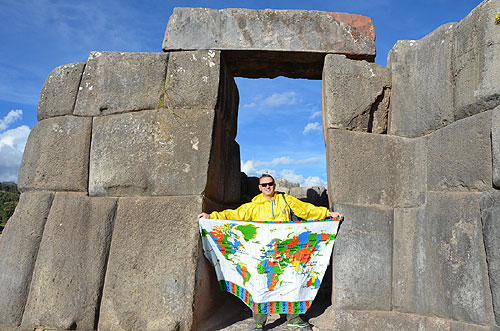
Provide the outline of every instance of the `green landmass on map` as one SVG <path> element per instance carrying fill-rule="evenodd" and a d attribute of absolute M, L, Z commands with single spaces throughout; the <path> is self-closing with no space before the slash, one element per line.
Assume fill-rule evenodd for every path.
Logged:
<path fill-rule="evenodd" d="M 247 224 L 249 225 L 240 225 L 235 228 L 240 231 L 243 235 L 244 236 L 244 240 L 247 242 L 250 240 L 255 238 L 257 234 L 258 227 L 255 226 L 251 224 Z"/>

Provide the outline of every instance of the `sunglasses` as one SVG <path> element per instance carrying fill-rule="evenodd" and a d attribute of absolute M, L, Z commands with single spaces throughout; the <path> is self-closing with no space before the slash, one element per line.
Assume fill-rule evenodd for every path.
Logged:
<path fill-rule="evenodd" d="M 258 184 L 263 187 L 272 186 L 274 185 L 274 182 L 270 182 L 266 183 L 264 183 Z"/>

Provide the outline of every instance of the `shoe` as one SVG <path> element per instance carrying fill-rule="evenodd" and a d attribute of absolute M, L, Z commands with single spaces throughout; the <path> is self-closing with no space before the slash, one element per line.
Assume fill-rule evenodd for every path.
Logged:
<path fill-rule="evenodd" d="M 254 328 L 251 330 L 256 331 L 263 331 L 264 329 L 264 324 L 255 324 Z"/>
<path fill-rule="evenodd" d="M 287 323 L 288 328 L 296 330 L 297 329 L 301 330 L 302 331 L 312 331 L 312 327 L 311 326 L 308 322 L 302 321 L 298 321 L 298 322 Z"/>

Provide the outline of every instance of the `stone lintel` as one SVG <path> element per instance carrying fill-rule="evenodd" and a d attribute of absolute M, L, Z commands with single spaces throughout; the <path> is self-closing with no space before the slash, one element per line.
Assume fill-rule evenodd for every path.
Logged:
<path fill-rule="evenodd" d="M 220 10 L 203 8 L 175 8 L 167 26 L 163 46 L 163 51 L 172 51 L 205 49 L 222 50 L 235 76 L 272 78 L 281 75 L 293 78 L 321 79 L 322 63 L 326 54 L 344 54 L 349 57 L 373 62 L 376 54 L 374 26 L 370 17 L 352 14 L 299 10 L 257 10 L 238 8 Z"/>

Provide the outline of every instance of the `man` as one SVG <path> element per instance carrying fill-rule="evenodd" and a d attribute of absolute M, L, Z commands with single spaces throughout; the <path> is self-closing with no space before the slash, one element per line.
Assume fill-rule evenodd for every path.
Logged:
<path fill-rule="evenodd" d="M 259 189 L 262 193 L 253 198 L 251 202 L 242 205 L 238 208 L 233 210 L 229 209 L 219 212 L 205 213 L 201 213 L 198 218 L 234 220 L 250 220 L 273 221 L 290 221 L 291 210 L 297 216 L 306 220 L 319 219 L 324 219 L 329 217 L 343 219 L 343 215 L 337 212 L 330 212 L 326 207 L 317 207 L 309 203 L 304 202 L 292 196 L 288 195 L 279 194 L 275 191 L 276 185 L 273 177 L 268 174 L 263 174 L 259 179 Z M 302 320 L 298 314 L 288 314 L 287 317 L 288 326 L 290 327 L 310 330 L 310 325 Z M 254 330 L 263 330 L 268 315 L 263 314 L 254 314 L 255 326 Z"/>

